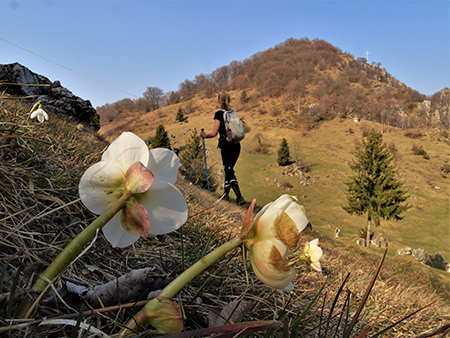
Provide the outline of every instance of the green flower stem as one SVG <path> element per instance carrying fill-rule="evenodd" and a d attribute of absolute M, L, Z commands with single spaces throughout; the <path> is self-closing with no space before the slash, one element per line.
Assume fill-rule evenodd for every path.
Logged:
<path fill-rule="evenodd" d="M 186 286 L 191 281 L 208 267 L 230 251 L 240 246 L 244 241 L 240 238 L 236 238 L 224 244 L 213 251 L 191 266 L 181 274 L 161 291 L 158 297 L 172 298 Z M 127 329 L 122 330 L 125 331 L 129 330 L 137 332 L 140 331 L 139 327 L 149 323 L 143 322 L 148 318 L 155 317 L 156 314 L 151 313 L 153 305 L 151 301 L 150 301 L 127 325 Z"/>
<path fill-rule="evenodd" d="M 33 106 L 30 111 L 27 115 L 27 118 L 25 122 L 25 125 L 27 125 L 31 115 L 34 110 L 38 105 L 40 109 L 41 107 L 41 105 L 40 100 L 36 102 Z"/>
<path fill-rule="evenodd" d="M 87 244 L 93 239 L 96 234 L 98 229 L 100 229 L 120 211 L 131 196 L 131 192 L 127 190 L 124 195 L 107 210 L 95 220 L 74 239 L 69 243 L 44 272 L 42 275 L 45 279 L 39 278 L 31 288 L 31 294 L 40 294 L 47 288 L 48 284 L 47 280 L 52 281 L 58 277 L 71 263 L 80 253 Z M 29 315 L 29 311 L 34 301 L 29 295 L 22 300 L 17 313 L 16 318 L 27 318 Z"/>
<path fill-rule="evenodd" d="M 240 246 L 244 242 L 240 239 L 236 238 L 224 244 L 213 251 L 201 259 L 186 270 L 168 285 L 164 288 L 158 296 L 169 298 L 174 297 L 186 285 L 208 267 L 228 252 Z"/>

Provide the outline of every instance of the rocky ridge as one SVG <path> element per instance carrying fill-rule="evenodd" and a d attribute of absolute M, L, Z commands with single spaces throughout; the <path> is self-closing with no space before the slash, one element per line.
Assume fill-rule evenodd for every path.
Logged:
<path fill-rule="evenodd" d="M 83 100 L 61 85 L 60 81 L 51 82 L 48 78 L 33 72 L 26 67 L 18 63 L 0 64 L 0 92 L 2 97 L 7 98 L 19 98 L 33 103 L 41 100 L 42 108 L 48 113 L 71 117 L 76 121 L 96 131 L 100 130 L 100 118 L 95 109 L 89 100 Z"/>

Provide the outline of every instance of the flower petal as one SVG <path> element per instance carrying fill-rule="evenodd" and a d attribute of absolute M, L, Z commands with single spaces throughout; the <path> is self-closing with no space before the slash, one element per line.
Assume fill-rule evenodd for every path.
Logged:
<path fill-rule="evenodd" d="M 285 210 L 290 204 L 298 202 L 297 201 L 297 199 L 293 196 L 287 194 L 283 194 L 285 195 L 280 196 L 277 200 L 273 202 L 272 206 L 275 207 Z"/>
<path fill-rule="evenodd" d="M 303 206 L 299 205 L 296 203 L 291 203 L 285 210 L 286 214 L 291 218 L 296 225 L 299 233 L 304 230 L 307 225 L 309 222 L 305 214 L 305 211 Z"/>
<path fill-rule="evenodd" d="M 155 235 L 168 233 L 177 229 L 183 225 L 186 221 L 188 212 L 186 200 L 179 190 L 171 184 L 166 182 L 160 182 L 155 179 L 147 192 L 135 196 L 138 201 L 145 209 L 149 211 L 150 225 L 149 233 Z"/>
<path fill-rule="evenodd" d="M 34 111 L 33 111 L 30 116 L 31 119 L 37 118 L 36 117 L 38 114 L 39 109 Z"/>
<path fill-rule="evenodd" d="M 273 203 L 274 202 L 269 202 L 271 203 L 266 204 L 258 213 L 255 217 L 253 221 L 253 224 L 257 224 L 262 215 L 266 212 L 266 211 Z"/>
<path fill-rule="evenodd" d="M 296 273 L 294 269 L 290 269 L 278 250 L 270 240 L 262 240 L 253 244 L 250 248 L 250 257 L 253 269 L 258 278 L 266 285 L 282 290 L 288 291 L 293 290 L 293 286 L 292 281 L 295 277 Z"/>
<path fill-rule="evenodd" d="M 323 254 L 323 253 L 322 249 L 318 246 L 319 239 L 314 239 L 313 241 L 307 242 L 304 248 L 304 252 L 309 258 L 311 262 L 311 267 L 315 270 L 321 272 L 321 266 L 320 262 L 319 262 Z"/>
<path fill-rule="evenodd" d="M 288 250 L 288 247 L 284 241 L 283 243 L 283 238 L 280 238 L 278 231 L 282 226 L 282 219 L 286 220 L 286 218 L 289 219 L 282 209 L 275 208 L 270 207 L 266 210 L 259 220 L 254 226 L 252 230 L 256 235 L 253 240 L 251 238 L 249 243 L 256 241 L 265 240 L 269 240 L 275 245 L 283 258 L 287 254 Z M 298 241 L 298 235 L 297 233 L 294 239 Z"/>
<path fill-rule="evenodd" d="M 157 148 L 149 150 L 149 156 L 147 168 L 151 171 L 156 179 L 160 181 L 165 181 L 174 184 L 177 179 L 177 170 L 179 166 L 179 159 L 177 155 L 173 152 L 167 149 L 163 148 Z M 147 162 L 143 162 L 144 164 Z"/>
<path fill-rule="evenodd" d="M 285 211 L 294 222 L 297 226 L 299 232 L 303 231 L 307 225 L 309 221 L 306 217 L 304 208 L 297 203 L 298 201 L 296 197 L 291 195 L 286 194 L 281 196 L 274 202 L 273 201 L 272 207 L 280 208 Z"/>
<path fill-rule="evenodd" d="M 141 162 L 137 162 L 128 168 L 125 174 L 125 188 L 133 193 L 131 194 L 142 193 L 148 190 L 151 185 L 153 181 L 153 175 Z"/>
<path fill-rule="evenodd" d="M 253 212 L 256 201 L 256 199 L 254 199 L 251 204 L 246 214 L 244 219 L 243 224 L 240 235 L 239 237 L 241 238 L 245 237 L 251 228 L 252 224 L 252 220 Z"/>
<path fill-rule="evenodd" d="M 126 247 L 132 244 L 138 240 L 140 236 L 136 236 L 129 233 L 124 229 L 121 223 L 121 212 L 119 212 L 104 226 L 102 230 L 104 235 L 108 241 L 114 247 L 119 247 L 121 248 Z"/>
<path fill-rule="evenodd" d="M 321 272 L 322 271 L 320 262 L 318 261 L 312 261 L 310 266 L 312 266 L 310 267 L 319 272 Z"/>
<path fill-rule="evenodd" d="M 130 202 L 126 202 L 125 208 L 121 210 L 121 223 L 124 230 L 131 234 L 135 236 L 140 236 L 144 238 L 147 238 L 150 226 L 148 214 L 147 210 L 139 204 Z"/>
<path fill-rule="evenodd" d="M 180 305 L 170 299 L 163 297 L 159 297 L 150 301 L 136 317 L 136 320 L 141 324 L 148 323 L 157 329 L 169 334 L 181 332 L 183 328 L 183 312 Z M 140 317 L 145 318 L 144 322 L 139 321 Z"/>
<path fill-rule="evenodd" d="M 122 170 L 116 166 L 106 162 L 98 162 L 86 170 L 80 180 L 79 187 L 79 194 L 83 204 L 92 212 L 96 214 L 100 214 L 107 210 L 107 209 L 123 195 L 124 191 L 123 182 L 124 182 L 124 178 Z"/>
<path fill-rule="evenodd" d="M 250 236 L 254 236 L 256 241 L 259 238 L 268 238 L 275 237 L 280 240 L 291 250 L 297 246 L 299 238 L 299 233 L 305 228 L 308 223 L 303 207 L 297 204 L 297 199 L 293 196 L 286 194 L 280 197 L 274 202 L 268 204 L 259 212 L 255 218 Z M 285 255 L 284 250 L 281 246 L 277 245 L 278 248 L 283 256 Z M 283 210 L 282 214 L 276 210 Z"/>
<path fill-rule="evenodd" d="M 102 161 L 108 162 L 117 166 L 125 173 L 131 165 L 137 162 L 140 162 L 144 164 L 148 163 L 149 152 L 145 143 L 141 138 L 130 132 L 123 132 L 118 138 L 113 141 L 104 153 L 102 157 Z"/>

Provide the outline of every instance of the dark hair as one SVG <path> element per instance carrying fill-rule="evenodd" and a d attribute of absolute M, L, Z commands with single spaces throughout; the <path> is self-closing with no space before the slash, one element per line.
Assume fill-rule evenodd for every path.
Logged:
<path fill-rule="evenodd" d="M 229 110 L 229 106 L 231 99 L 230 101 L 230 96 L 227 92 L 223 91 L 219 94 L 218 98 L 218 102 L 221 109 Z"/>

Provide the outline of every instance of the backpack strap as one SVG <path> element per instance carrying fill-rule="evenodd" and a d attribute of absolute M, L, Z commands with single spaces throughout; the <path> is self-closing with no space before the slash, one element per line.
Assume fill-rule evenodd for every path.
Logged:
<path fill-rule="evenodd" d="M 223 115 L 225 126 L 226 131 L 230 130 L 229 125 L 229 115 L 228 110 L 223 110 L 224 114 Z"/>
<path fill-rule="evenodd" d="M 224 120 L 226 135 L 226 139 L 229 143 L 230 142 L 234 139 L 233 138 L 229 122 L 230 118 L 229 113 L 232 112 L 232 109 L 228 110 L 224 110 Z"/>

